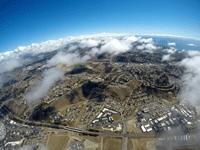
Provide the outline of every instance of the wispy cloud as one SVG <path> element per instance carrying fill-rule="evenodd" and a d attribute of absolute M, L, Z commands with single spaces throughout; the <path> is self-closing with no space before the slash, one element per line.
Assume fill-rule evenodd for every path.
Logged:
<path fill-rule="evenodd" d="M 167 44 L 170 46 L 176 46 L 176 43 L 174 42 L 170 43 Z"/>
<path fill-rule="evenodd" d="M 55 68 L 52 68 L 47 71 L 43 73 L 43 79 L 39 84 L 38 86 L 37 86 L 33 89 L 27 93 L 25 94 L 24 98 L 27 102 L 27 105 L 30 107 L 32 107 L 39 102 L 40 98 L 41 99 L 47 94 L 49 90 L 57 81 L 63 77 L 64 77 L 64 72 Z"/>
<path fill-rule="evenodd" d="M 195 46 L 197 45 L 190 43 L 192 44 L 188 44 L 188 46 Z"/>

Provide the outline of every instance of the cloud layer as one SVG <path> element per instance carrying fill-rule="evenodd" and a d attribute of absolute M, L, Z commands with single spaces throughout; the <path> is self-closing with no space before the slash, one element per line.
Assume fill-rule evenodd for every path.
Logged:
<path fill-rule="evenodd" d="M 59 51 L 62 50 L 67 50 L 68 53 L 71 52 L 71 54 L 62 53 L 58 53 L 55 57 L 48 61 L 49 65 L 53 66 L 57 65 L 61 63 L 68 64 L 72 64 L 77 61 L 78 63 L 89 59 L 97 54 L 100 54 L 104 52 L 108 52 L 114 55 L 123 52 L 130 50 L 135 42 L 143 43 L 141 44 L 143 45 L 137 48 L 142 49 L 148 51 L 146 52 L 151 52 L 156 49 L 156 47 L 153 42 L 153 39 L 149 38 L 150 39 L 142 39 L 139 37 L 132 36 L 127 34 L 118 34 L 100 33 L 102 34 L 88 35 L 73 37 L 69 37 L 57 40 L 50 40 L 39 44 L 35 43 L 31 45 L 26 47 L 22 46 L 19 47 L 13 51 L 9 51 L 4 53 L 0 53 L 0 67 L 1 65 L 0 74 L 7 71 L 11 71 L 16 68 L 24 65 L 25 64 L 30 64 L 35 61 L 34 57 L 37 56 L 37 59 L 43 59 L 45 53 L 50 52 L 57 50 Z M 79 48 L 80 49 L 91 49 L 91 51 L 86 53 L 89 55 L 83 58 L 79 56 L 81 55 L 75 51 Z M 102 45 L 99 47 L 97 46 Z M 58 62 L 55 61 L 58 60 Z M 71 61 L 74 60 L 74 62 Z"/>
<path fill-rule="evenodd" d="M 4 53 L 0 53 L 0 74 L 7 71 L 11 71 L 16 68 L 25 65 L 30 65 L 34 62 L 40 59 L 43 59 L 48 52 L 52 52 L 55 53 L 46 59 L 47 67 L 55 67 L 60 64 L 71 65 L 78 63 L 82 63 L 90 59 L 94 56 L 107 52 L 113 55 L 119 54 L 119 53 L 128 51 L 132 49 L 135 43 L 140 43 L 141 45 L 138 49 L 145 52 L 154 53 L 152 52 L 158 48 L 154 44 L 152 38 L 146 39 L 141 39 L 141 38 L 126 34 L 118 34 L 100 33 L 102 34 L 88 35 L 73 37 L 69 37 L 57 40 L 58 41 L 52 40 L 47 41 L 39 44 L 35 43 L 29 46 L 23 47 L 22 45 L 13 51 L 6 52 Z M 55 69 L 51 69 L 43 74 L 43 80 L 35 88 L 28 92 L 25 96 L 28 105 L 31 106 L 37 103 L 39 99 L 41 99 L 45 96 L 56 81 L 63 77 L 64 73 Z M 3 79 L 1 74 L 0 77 L 0 88 L 3 84 Z"/>
<path fill-rule="evenodd" d="M 27 104 L 30 108 L 31 107 L 38 103 L 38 101 L 46 95 L 51 87 L 60 79 L 63 77 L 64 77 L 64 72 L 55 68 L 52 68 L 47 71 L 43 73 L 43 78 L 42 82 L 40 82 L 38 86 L 37 86 L 33 89 L 27 93 L 26 94 L 24 97 L 24 98 L 27 102 Z"/>
<path fill-rule="evenodd" d="M 153 53 L 161 47 L 155 45 L 152 38 L 144 39 L 130 35 L 126 34 L 118 34 L 100 33 L 102 34 L 88 35 L 73 37 L 69 37 L 57 40 L 51 40 L 37 44 L 33 44 L 29 46 L 24 47 L 20 46 L 16 50 L 4 53 L 0 53 L 0 74 L 7 71 L 11 71 L 16 68 L 35 61 L 35 57 L 37 56 L 37 59 L 42 59 L 48 51 L 49 52 L 55 51 L 55 54 L 46 61 L 48 67 L 54 67 L 61 64 L 72 65 L 78 63 L 82 63 L 90 59 L 94 56 L 107 52 L 114 55 L 131 50 L 136 49 L 142 52 Z M 53 72 L 51 69 L 43 74 L 44 78 L 40 85 L 31 92 L 27 93 L 26 98 L 30 104 L 37 100 L 42 98 L 48 91 L 53 85 L 56 81 L 63 77 L 64 73 L 57 70 L 53 69 Z M 200 54 L 200 52 L 192 50 L 187 52 L 190 57 L 182 61 L 180 65 L 188 67 L 188 71 L 193 72 L 193 74 L 189 73 L 183 77 L 184 85 L 186 91 L 190 92 L 191 86 L 188 80 L 198 83 L 199 79 L 198 73 L 192 71 L 196 71 L 194 68 L 200 69 L 196 64 L 197 64 Z M 172 47 L 164 50 L 165 53 L 162 58 L 162 61 L 168 61 L 172 60 L 172 56 L 178 51 Z M 3 84 L 3 79 L 1 74 L 0 77 L 0 88 Z M 167 45 L 174 46 L 177 44 L 173 42 Z M 180 94 L 182 99 L 185 95 Z M 190 67 L 194 65 L 196 67 Z M 52 82 L 47 81 L 51 80 Z M 47 72 L 51 72 L 50 74 Z M 187 65 L 190 64 L 190 66 Z M 190 69 L 193 68 L 193 70 Z"/>

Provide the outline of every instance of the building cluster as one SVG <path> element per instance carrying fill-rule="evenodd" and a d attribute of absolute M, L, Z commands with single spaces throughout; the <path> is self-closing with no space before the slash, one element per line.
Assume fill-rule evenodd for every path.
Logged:
<path fill-rule="evenodd" d="M 92 123 L 92 122 L 100 113 L 104 108 L 108 108 L 107 109 L 116 111 L 121 113 L 125 115 L 127 113 L 133 114 L 132 113 L 134 109 L 135 108 L 128 106 L 130 105 L 126 105 L 126 103 L 123 103 L 119 101 L 107 97 L 104 101 L 100 103 L 96 102 L 88 102 L 86 109 L 81 119 L 84 123 L 84 124 L 88 124 L 88 125 Z"/>
<path fill-rule="evenodd" d="M 174 65 L 158 64 L 144 63 L 140 64 L 132 63 L 115 63 L 118 67 L 118 68 L 114 70 L 108 78 L 111 81 L 113 81 L 113 83 L 120 83 L 122 84 L 127 82 L 131 80 L 131 79 L 140 80 L 144 80 L 148 83 L 146 84 L 154 85 L 155 81 L 161 74 L 165 73 L 169 74 L 173 74 L 174 75 L 169 77 L 173 80 L 172 81 L 178 82 L 174 76 L 177 77 L 181 76 L 183 73 L 183 69 L 178 66 Z M 122 78 L 124 75 L 124 79 L 120 80 L 121 76 Z M 121 82 L 118 82 L 119 81 Z"/>
<path fill-rule="evenodd" d="M 63 116 L 59 111 L 58 113 L 51 115 L 50 118 L 54 121 L 61 121 L 62 118 L 63 120 Z"/>
<path fill-rule="evenodd" d="M 4 107 L 3 106 L 0 110 L 0 117 L 1 115 L 0 122 L 0 149 L 2 148 L 7 150 L 14 149 L 19 149 L 21 146 L 26 145 L 30 145 L 39 143 L 44 142 L 45 137 L 46 139 L 46 134 L 42 132 L 40 132 L 40 128 L 26 125 L 20 124 L 11 119 L 10 120 L 6 114 L 6 111 Z"/>
<path fill-rule="evenodd" d="M 106 108 L 103 108 L 102 110 L 98 115 L 92 122 L 90 125 L 91 127 L 96 126 L 97 126 L 111 122 L 110 123 L 114 122 L 113 121 L 113 117 L 111 116 L 119 113 L 119 112 Z"/>
<path fill-rule="evenodd" d="M 69 144 L 67 148 L 69 150 L 84 150 L 85 148 L 83 142 L 77 141 L 76 140 L 72 140 Z"/>
<path fill-rule="evenodd" d="M 103 104 L 101 103 L 92 102 L 88 102 L 87 107 L 86 105 L 86 109 L 82 117 L 81 116 L 81 121 L 85 122 L 83 123 L 85 124 L 89 124 L 96 116 L 98 112 L 99 114 L 100 109 L 101 109 L 103 108 Z"/>
<path fill-rule="evenodd" d="M 105 79 L 110 81 L 114 84 L 111 85 L 122 85 L 128 82 L 133 79 L 133 76 L 128 72 L 124 71 L 121 69 L 116 69 L 112 72 L 114 73 L 112 73 Z"/>
<path fill-rule="evenodd" d="M 114 130 L 114 132 L 117 131 L 121 131 L 122 129 L 122 124 L 118 124 L 116 125 L 108 125 L 108 127 L 104 128 L 103 126 L 102 129 L 105 130 L 109 130 L 113 132 Z"/>
<path fill-rule="evenodd" d="M 49 104 L 54 101 L 56 100 L 61 96 L 67 92 L 71 90 L 65 83 L 61 83 L 60 85 L 57 85 L 52 88 L 49 93 L 49 94 L 44 97 L 44 103 L 45 101 L 48 105 Z"/>
<path fill-rule="evenodd" d="M 42 132 L 38 132 L 40 131 L 36 129 L 33 129 L 33 127 L 27 126 L 23 126 L 12 129 L 8 127 L 5 138 L 2 140 L 3 144 L 2 146 L 6 149 L 16 149 L 24 145 L 31 145 L 44 142 L 44 141 L 46 137 L 46 133 Z"/>
<path fill-rule="evenodd" d="M 34 145 L 32 144 L 36 145 L 40 146 L 38 145 L 43 146 L 41 145 L 45 142 L 47 135 L 47 133 L 45 132 L 40 132 L 42 131 L 38 132 L 33 132 L 35 131 L 31 132 L 29 130 L 28 134 L 27 131 L 25 131 L 29 138 L 25 138 L 23 144 L 24 145 Z"/>
<path fill-rule="evenodd" d="M 149 96 L 145 93 L 138 93 L 133 92 L 128 100 L 127 100 L 123 102 L 115 100 L 114 99 L 109 97 L 105 98 L 105 101 L 101 102 L 102 103 L 94 102 L 88 102 L 86 109 L 81 119 L 84 123 L 85 124 L 91 125 L 93 126 L 95 124 L 90 124 L 96 119 L 97 121 L 97 116 L 100 114 L 103 109 L 103 108 L 107 108 L 111 110 L 114 110 L 118 112 L 123 115 L 123 117 L 127 118 L 132 116 L 133 115 L 134 115 L 135 110 L 137 107 L 141 107 L 145 105 L 145 104 L 149 104 L 151 102 L 159 102 L 159 99 L 154 98 Z M 70 115 L 71 119 L 69 120 L 75 120 L 76 118 L 76 114 L 78 115 L 79 110 L 77 107 L 76 109 L 77 112 L 73 112 L 75 110 L 71 110 L 73 115 Z M 105 121 L 103 122 L 110 122 L 110 120 L 106 120 L 104 117 Z M 95 123 L 98 124 L 100 123 Z"/>
<path fill-rule="evenodd" d="M 158 99 L 148 96 L 148 95 L 147 93 L 137 92 L 133 92 L 130 96 L 128 100 L 127 99 L 127 104 L 132 106 L 133 107 L 139 107 L 153 102 L 157 100 Z"/>
<path fill-rule="evenodd" d="M 15 134 L 17 133 L 11 134 L 13 133 L 9 134 L 8 134 L 6 138 L 6 140 L 4 140 L 4 146 L 5 150 L 7 147 L 7 149 L 12 148 L 16 149 L 20 147 L 20 145 L 21 147 L 24 140 L 24 139 L 19 133 Z"/>
<path fill-rule="evenodd" d="M 63 119 L 66 121 L 72 121 L 73 122 L 77 119 L 78 115 L 82 108 L 84 104 L 84 101 L 83 103 L 79 103 L 68 108 L 66 113 Z"/>
<path fill-rule="evenodd" d="M 192 128 L 190 127 L 195 125 L 195 114 L 193 109 L 189 109 L 189 107 L 177 104 L 173 106 L 170 108 L 163 104 L 161 105 L 158 103 L 155 102 L 148 105 L 146 105 L 137 112 L 138 120 L 138 126 L 139 124 L 142 131 L 143 132 L 153 132 L 151 131 L 159 132 L 163 131 L 170 130 L 175 127 L 180 125 L 184 126 L 185 124 L 186 129 L 190 129 Z"/>

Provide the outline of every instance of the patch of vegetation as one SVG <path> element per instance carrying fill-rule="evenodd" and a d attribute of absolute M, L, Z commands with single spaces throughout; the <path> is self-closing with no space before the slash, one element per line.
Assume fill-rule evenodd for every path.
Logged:
<path fill-rule="evenodd" d="M 79 63 L 77 64 L 75 64 L 74 67 L 85 67 L 85 64 Z"/>
<path fill-rule="evenodd" d="M 160 86 L 165 86 L 169 85 L 169 79 L 167 75 L 165 74 L 163 74 L 163 75 L 159 77 L 156 81 L 156 84 Z"/>
<path fill-rule="evenodd" d="M 99 132 L 99 130 L 91 129 L 87 130 L 93 132 Z"/>
<path fill-rule="evenodd" d="M 21 117 L 25 112 L 28 108 L 27 105 L 19 115 L 20 119 Z"/>

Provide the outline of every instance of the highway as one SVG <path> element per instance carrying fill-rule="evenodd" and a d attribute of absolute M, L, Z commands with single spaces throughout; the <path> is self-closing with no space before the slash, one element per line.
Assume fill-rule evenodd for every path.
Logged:
<path fill-rule="evenodd" d="M 124 123 L 124 128 L 123 133 L 105 132 L 94 132 L 72 127 L 62 125 L 58 125 L 50 123 L 45 123 L 29 121 L 25 120 L 15 116 L 14 115 L 10 113 L 9 116 L 10 119 L 13 119 L 19 122 L 26 124 L 30 126 L 36 126 L 52 128 L 54 129 L 45 129 L 45 131 L 69 131 L 78 133 L 83 134 L 89 134 L 95 136 L 102 136 L 113 137 L 117 137 L 124 138 L 123 142 L 125 147 L 127 138 L 158 138 L 159 136 L 159 134 L 154 133 L 156 132 L 147 133 L 137 134 L 133 134 L 127 133 L 127 126 L 126 121 L 127 121 L 134 118 L 127 118 L 117 122 L 116 122 L 112 124 Z M 25 131 L 23 130 L 30 131 L 37 131 L 37 129 L 33 129 L 29 128 L 26 129 L 17 127 L 16 130 L 21 131 Z M 196 131 L 192 132 L 189 133 L 196 133 Z"/>
<path fill-rule="evenodd" d="M 44 127 L 55 128 L 53 129 L 46 129 L 46 131 L 68 131 L 84 134 L 88 134 L 96 136 L 100 136 L 117 137 L 121 137 L 121 138 L 125 137 L 138 138 L 145 138 L 156 137 L 157 134 L 152 133 L 144 134 L 146 133 L 142 134 L 129 134 L 128 135 L 127 130 L 126 128 L 126 132 L 122 133 L 116 133 L 100 132 L 96 132 L 88 131 L 77 128 L 61 125 L 57 125 L 49 123 L 34 122 L 30 121 L 24 120 L 13 115 L 10 115 L 11 119 L 13 119 L 23 123 L 26 124 L 34 126 L 39 126 Z M 124 119 L 123 122 L 127 120 L 128 119 Z M 19 128 L 18 130 L 20 130 Z M 27 130 L 29 130 L 28 128 Z"/>

